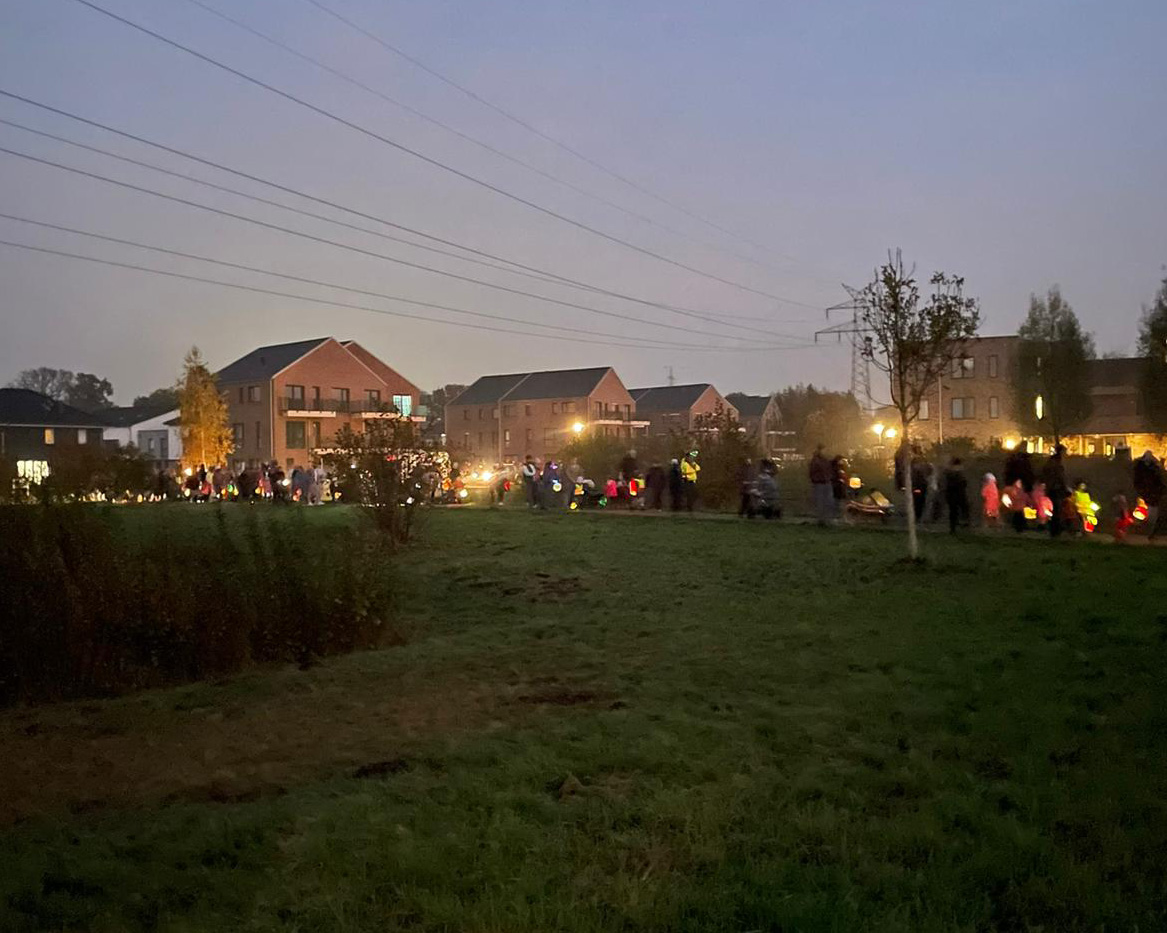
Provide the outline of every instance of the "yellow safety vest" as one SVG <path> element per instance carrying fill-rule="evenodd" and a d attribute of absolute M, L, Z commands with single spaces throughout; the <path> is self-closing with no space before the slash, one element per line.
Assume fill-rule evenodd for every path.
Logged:
<path fill-rule="evenodd" d="M 685 481 L 693 482 L 697 482 L 697 475 L 701 468 L 699 464 L 693 463 L 687 460 L 683 460 L 680 465 L 682 477 Z"/>

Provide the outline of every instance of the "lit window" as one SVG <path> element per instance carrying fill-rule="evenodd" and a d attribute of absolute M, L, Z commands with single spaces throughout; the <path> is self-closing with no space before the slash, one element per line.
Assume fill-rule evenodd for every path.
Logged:
<path fill-rule="evenodd" d="M 402 416 L 409 417 L 412 412 L 412 395 L 393 395 L 393 406 Z"/>
<path fill-rule="evenodd" d="M 504 432 L 504 444 L 509 446 L 511 442 L 511 433 L 509 429 L 505 429 Z"/>
<path fill-rule="evenodd" d="M 925 399 L 920 401 L 919 418 L 922 420 L 929 420 L 930 417 L 929 400 Z"/>
<path fill-rule="evenodd" d="M 44 428 L 44 445 L 55 445 L 55 432 L 53 428 Z"/>
<path fill-rule="evenodd" d="M 82 428 L 77 430 L 77 442 L 79 445 L 83 445 L 87 443 L 88 438 L 88 434 L 87 430 Z"/>

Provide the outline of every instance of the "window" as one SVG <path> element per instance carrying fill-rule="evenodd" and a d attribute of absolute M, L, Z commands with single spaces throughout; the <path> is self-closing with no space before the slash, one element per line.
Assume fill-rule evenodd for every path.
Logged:
<path fill-rule="evenodd" d="M 564 401 L 561 406 L 562 412 L 566 414 L 569 413 L 574 413 L 576 409 L 575 401 Z"/>
<path fill-rule="evenodd" d="M 244 434 L 246 426 L 242 423 L 234 423 L 232 427 L 233 445 L 234 449 L 238 450 L 244 446 L 245 440 Z"/>
<path fill-rule="evenodd" d="M 595 404 L 595 412 L 597 418 L 603 418 L 603 403 L 598 400 Z"/>
<path fill-rule="evenodd" d="M 960 357 L 952 360 L 951 365 L 951 378 L 955 379 L 972 378 L 975 373 L 975 360 L 970 357 Z"/>
<path fill-rule="evenodd" d="M 532 413 L 532 407 L 529 403 L 524 406 L 525 411 L 525 415 L 529 417 Z"/>
<path fill-rule="evenodd" d="M 631 420 L 631 404 L 625 404 L 624 407 L 625 420 Z"/>
<path fill-rule="evenodd" d="M 504 417 L 509 417 L 513 415 L 513 405 L 507 404 L 502 405 L 502 413 Z"/>
<path fill-rule="evenodd" d="M 989 419 L 995 419 L 999 418 L 999 404 L 998 397 L 994 396 L 990 396 L 988 402 Z"/>
<path fill-rule="evenodd" d="M 87 430 L 82 428 L 77 430 L 77 443 L 80 445 L 85 445 L 88 439 L 88 434 Z"/>
<path fill-rule="evenodd" d="M 349 404 L 350 398 L 350 391 L 348 388 L 340 387 L 334 387 L 335 399 L 345 405 Z"/>
<path fill-rule="evenodd" d="M 394 395 L 392 398 L 394 408 L 404 417 L 409 417 L 412 413 L 412 395 L 407 394 L 405 395 Z"/>
<path fill-rule="evenodd" d="M 470 432 L 463 432 L 463 448 L 469 448 L 470 444 Z"/>
<path fill-rule="evenodd" d="M 258 450 L 262 448 L 262 427 L 260 421 L 255 421 L 255 433 L 256 449 Z"/>
<path fill-rule="evenodd" d="M 511 442 L 511 433 L 509 429 L 504 429 L 504 445 L 509 446 Z"/>
<path fill-rule="evenodd" d="M 150 437 L 147 444 L 148 452 L 152 454 L 156 452 L 157 439 L 153 437 Z"/>
<path fill-rule="evenodd" d="M 551 412 L 553 415 L 559 413 L 559 402 L 551 402 Z"/>
<path fill-rule="evenodd" d="M 998 355 L 990 355 L 988 358 L 988 374 L 989 378 L 998 378 Z"/>
<path fill-rule="evenodd" d="M 525 440 L 530 443 L 533 439 L 534 433 L 533 429 L 527 428 L 525 434 Z"/>
<path fill-rule="evenodd" d="M 53 428 L 44 428 L 44 445 L 55 445 L 55 432 Z"/>
<path fill-rule="evenodd" d="M 290 449 L 304 449 L 306 445 L 305 421 L 288 421 L 286 424 L 286 446 Z"/>
<path fill-rule="evenodd" d="M 544 428 L 544 444 L 552 444 L 556 443 L 557 439 L 555 430 L 551 428 Z"/>
<path fill-rule="evenodd" d="M 312 386 L 312 398 L 314 402 L 319 403 L 321 400 L 321 386 Z"/>
<path fill-rule="evenodd" d="M 238 389 L 238 402 L 243 404 L 245 397 L 245 389 L 242 385 Z"/>
<path fill-rule="evenodd" d="M 929 420 L 930 416 L 929 399 L 922 399 L 920 403 L 919 414 L 919 420 Z"/>
<path fill-rule="evenodd" d="M 322 424 L 320 420 L 316 420 L 311 423 L 311 448 L 319 448 L 321 444 Z"/>
<path fill-rule="evenodd" d="M 485 420 L 485 409 L 481 407 L 478 410 L 478 420 Z"/>
<path fill-rule="evenodd" d="M 366 401 L 372 404 L 379 405 L 381 400 L 381 395 L 380 390 L 374 389 L 368 389 L 366 392 Z"/>
<path fill-rule="evenodd" d="M 465 409 L 464 412 L 464 420 L 470 420 L 470 413 L 469 409 Z"/>
<path fill-rule="evenodd" d="M 289 385 L 286 386 L 287 396 L 289 400 L 302 403 L 304 400 L 304 386 L 300 385 Z"/>
<path fill-rule="evenodd" d="M 975 399 L 970 397 L 962 398 L 958 397 L 951 398 L 951 416 L 953 420 L 967 420 L 975 418 Z"/>
<path fill-rule="evenodd" d="M 260 386 L 256 385 L 247 387 L 247 400 L 250 402 L 257 402 L 261 400 Z"/>

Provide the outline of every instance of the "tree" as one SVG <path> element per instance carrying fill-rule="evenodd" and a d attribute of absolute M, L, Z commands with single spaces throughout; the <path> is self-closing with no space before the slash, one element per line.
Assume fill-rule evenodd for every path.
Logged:
<path fill-rule="evenodd" d="M 23 371 L 9 384 L 14 387 L 27 389 L 45 394 L 58 401 L 64 400 L 74 380 L 74 374 L 70 371 L 43 366 Z"/>
<path fill-rule="evenodd" d="M 1056 444 L 1068 432 L 1088 418 L 1092 409 L 1086 362 L 1095 356 L 1093 338 L 1083 331 L 1072 308 L 1054 284 L 1044 298 L 1031 294 L 1029 313 L 1017 333 L 1020 338 L 1014 369 L 1015 409 L 1020 427 L 1028 433 L 1053 436 Z"/>
<path fill-rule="evenodd" d="M 214 377 L 207 368 L 197 347 L 192 347 L 184 359 L 184 371 L 179 388 L 179 419 L 183 449 L 182 466 L 194 468 L 201 464 L 209 466 L 223 463 L 234 446 L 233 438 L 228 419 L 227 401 L 219 391 Z"/>
<path fill-rule="evenodd" d="M 819 389 L 812 385 L 799 385 L 785 388 L 777 393 L 784 429 L 794 431 L 796 445 L 800 452 L 808 454 L 821 442 L 831 450 L 851 452 L 859 443 L 863 433 L 862 411 L 856 399 L 848 392 Z"/>
<path fill-rule="evenodd" d="M 911 469 L 910 426 L 918 418 L 921 401 L 951 363 L 962 352 L 965 342 L 975 336 L 979 323 L 978 301 L 963 295 L 964 278 L 937 272 L 930 277 L 932 293 L 923 305 L 914 272 L 905 269 L 899 249 L 877 272 L 873 281 L 861 290 L 849 289 L 856 305 L 865 336 L 862 354 L 887 376 L 891 400 L 900 417 L 904 476 L 909 478 Z M 909 555 L 914 561 L 918 555 L 918 542 L 912 496 L 912 482 L 905 481 L 905 505 L 907 514 Z"/>
<path fill-rule="evenodd" d="M 163 412 L 178 408 L 178 387 L 164 387 L 155 390 L 147 395 L 138 396 L 133 399 L 133 407 L 146 410 Z"/>
<path fill-rule="evenodd" d="M 1141 392 L 1145 412 L 1152 427 L 1159 432 L 1167 433 L 1167 276 L 1162 281 L 1154 302 L 1150 308 L 1144 307 L 1138 342 L 1138 353 L 1143 359 L 1141 379 Z"/>
<path fill-rule="evenodd" d="M 93 412 L 112 407 L 113 386 L 108 379 L 104 379 L 90 373 L 77 373 L 73 380 L 66 390 L 64 400 L 69 404 L 84 411 Z"/>

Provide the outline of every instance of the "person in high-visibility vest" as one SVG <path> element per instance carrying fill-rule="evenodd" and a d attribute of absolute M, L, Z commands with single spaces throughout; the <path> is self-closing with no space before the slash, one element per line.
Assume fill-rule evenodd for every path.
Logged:
<path fill-rule="evenodd" d="M 683 497 L 687 510 L 691 512 L 693 510 L 697 495 L 697 487 L 698 475 L 701 468 L 696 459 L 696 451 L 690 451 L 682 460 L 680 464 L 682 481 Z"/>

